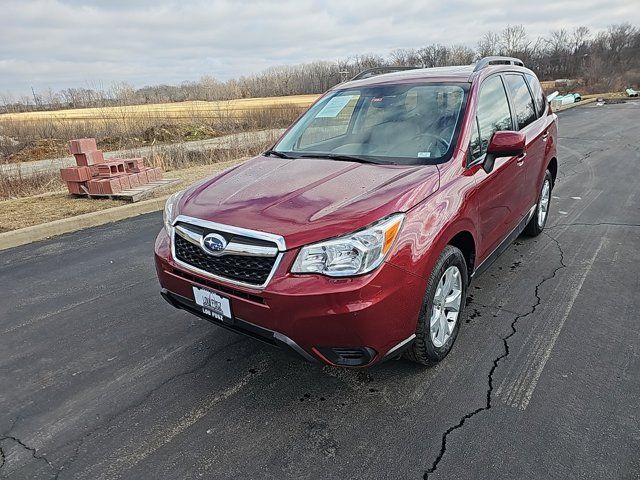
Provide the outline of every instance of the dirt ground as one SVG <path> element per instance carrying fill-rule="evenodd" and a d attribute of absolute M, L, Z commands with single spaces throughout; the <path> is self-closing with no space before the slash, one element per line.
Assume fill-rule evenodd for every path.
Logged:
<path fill-rule="evenodd" d="M 99 211 L 128 203 L 123 201 L 104 199 L 88 199 L 69 195 L 66 190 L 62 190 L 36 196 L 0 201 L 0 233 L 87 213 Z M 149 198 L 159 197 L 178 191 L 199 180 L 243 161 L 247 158 L 236 160 L 172 171 L 165 174 L 165 178 L 179 178 L 181 182 L 156 191 Z"/>

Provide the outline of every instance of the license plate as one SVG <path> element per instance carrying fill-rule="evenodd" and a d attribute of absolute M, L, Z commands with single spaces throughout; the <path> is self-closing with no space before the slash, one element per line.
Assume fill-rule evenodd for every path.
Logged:
<path fill-rule="evenodd" d="M 227 322 L 232 322 L 232 316 L 230 303 L 229 299 L 211 291 L 193 286 L 193 291 L 195 303 L 201 307 L 203 313 L 220 321 Z"/>

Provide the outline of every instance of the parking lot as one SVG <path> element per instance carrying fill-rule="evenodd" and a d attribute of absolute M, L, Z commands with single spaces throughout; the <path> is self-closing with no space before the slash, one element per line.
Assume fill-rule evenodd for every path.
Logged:
<path fill-rule="evenodd" d="M 451 355 L 436 367 L 426 369 L 405 361 L 390 361 L 368 370 L 342 370 L 310 364 L 251 339 L 244 338 L 170 307 L 160 296 L 153 263 L 153 240 L 163 221 L 159 212 L 0 252 L 0 448 L 0 478 L 110 479 L 115 478 L 360 478 L 375 479 L 450 478 L 640 478 L 640 166 L 640 101 L 620 104 L 580 107 L 559 113 L 559 174 L 546 233 L 534 239 L 520 238 L 471 286 L 465 320 Z"/>

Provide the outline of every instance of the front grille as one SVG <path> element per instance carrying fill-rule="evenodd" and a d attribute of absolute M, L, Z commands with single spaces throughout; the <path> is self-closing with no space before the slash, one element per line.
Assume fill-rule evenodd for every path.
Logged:
<path fill-rule="evenodd" d="M 170 271 L 175 275 L 195 283 L 201 284 L 215 290 L 234 296 L 248 300 L 255 303 L 265 305 L 265 300 L 260 296 L 221 284 L 221 282 L 209 280 L 192 274 L 182 269 L 177 269 L 175 268 Z"/>
<path fill-rule="evenodd" d="M 232 280 L 254 285 L 261 285 L 266 282 L 275 264 L 276 257 L 259 257 L 239 255 L 226 255 L 217 257 L 207 254 L 198 246 L 177 235 L 174 235 L 175 256 L 179 260 L 214 275 Z"/>

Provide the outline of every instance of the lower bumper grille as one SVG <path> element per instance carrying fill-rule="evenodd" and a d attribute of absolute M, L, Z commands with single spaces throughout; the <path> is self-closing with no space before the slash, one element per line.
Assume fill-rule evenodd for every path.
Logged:
<path fill-rule="evenodd" d="M 207 254 L 198 246 L 177 235 L 174 237 L 175 255 L 177 259 L 199 269 L 214 275 L 236 281 L 254 285 L 262 285 L 267 281 L 276 261 L 276 257 L 260 257 L 237 255 L 228 255 L 216 257 Z"/>
<path fill-rule="evenodd" d="M 363 366 L 368 364 L 372 361 L 376 354 L 375 350 L 368 347 L 335 347 L 333 348 L 323 347 L 317 349 L 327 360 L 335 365 L 354 367 Z"/>

